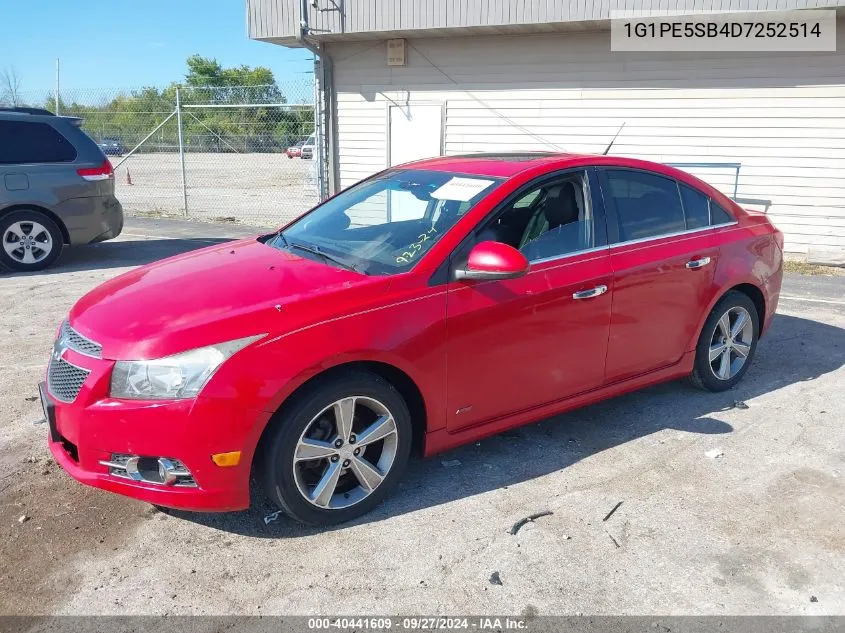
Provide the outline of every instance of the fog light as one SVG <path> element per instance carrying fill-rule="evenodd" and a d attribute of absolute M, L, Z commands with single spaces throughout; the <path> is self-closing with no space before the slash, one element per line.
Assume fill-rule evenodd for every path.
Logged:
<path fill-rule="evenodd" d="M 138 482 L 181 487 L 198 487 L 192 475 L 185 465 L 175 459 L 163 457 L 147 457 L 114 453 L 109 461 L 99 461 L 100 465 L 108 466 L 110 475 Z"/>

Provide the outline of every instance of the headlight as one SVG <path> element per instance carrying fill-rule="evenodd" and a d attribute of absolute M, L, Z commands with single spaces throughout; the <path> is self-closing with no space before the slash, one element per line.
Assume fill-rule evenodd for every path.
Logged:
<path fill-rule="evenodd" d="M 237 352 L 265 335 L 257 335 L 192 350 L 160 359 L 140 361 L 117 361 L 113 369 L 111 383 L 111 397 L 126 399 L 182 399 L 196 397 L 221 364 Z"/>

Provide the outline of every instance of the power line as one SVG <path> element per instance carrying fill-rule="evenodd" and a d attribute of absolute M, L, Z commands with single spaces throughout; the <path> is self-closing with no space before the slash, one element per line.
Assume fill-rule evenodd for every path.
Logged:
<path fill-rule="evenodd" d="M 547 140 L 515 122 L 492 107 L 466 89 L 460 91 L 467 95 L 483 107 L 512 126 L 522 131 L 526 134 L 546 145 L 561 151 L 567 151 L 558 145 Z M 455 85 L 460 85 L 458 81 L 453 78 L 441 68 L 435 64 L 421 51 L 409 41 L 408 45 L 412 48 L 428 63 L 448 80 Z"/>

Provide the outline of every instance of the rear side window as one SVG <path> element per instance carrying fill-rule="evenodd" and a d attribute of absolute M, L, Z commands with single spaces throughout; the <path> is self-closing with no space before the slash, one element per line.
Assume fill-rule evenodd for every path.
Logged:
<path fill-rule="evenodd" d="M 74 161 L 77 155 L 76 149 L 61 133 L 48 124 L 40 122 L 16 121 L 6 121 L 0 120 L 0 164 L 60 163 Z"/>
<path fill-rule="evenodd" d="M 710 224 L 710 211 L 709 198 L 698 191 L 686 185 L 679 183 L 687 225 L 687 229 L 692 229 L 705 227 Z"/>
<path fill-rule="evenodd" d="M 711 225 L 717 225 L 727 223 L 734 222 L 734 218 L 723 208 L 719 205 L 712 201 L 710 203 Z"/>
<path fill-rule="evenodd" d="M 674 180 L 653 174 L 629 170 L 606 170 L 606 175 L 609 188 L 609 195 L 615 207 L 619 224 L 619 241 L 627 241 L 648 238 L 683 231 L 687 228 L 677 184 Z"/>

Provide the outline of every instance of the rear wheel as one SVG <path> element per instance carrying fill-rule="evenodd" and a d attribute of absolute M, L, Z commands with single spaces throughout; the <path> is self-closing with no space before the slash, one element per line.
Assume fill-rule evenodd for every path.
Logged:
<path fill-rule="evenodd" d="M 724 296 L 713 309 L 704 326 L 697 345 L 695 362 L 691 381 L 700 388 L 715 392 L 730 389 L 741 380 L 750 365 L 756 350 L 759 333 L 759 317 L 755 305 L 746 294 L 736 291 L 731 291 Z"/>
<path fill-rule="evenodd" d="M 395 388 L 379 376 L 365 372 L 352 372 L 313 384 L 298 396 L 276 421 L 265 442 L 260 469 L 266 493 L 280 508 L 297 520 L 314 525 L 328 525 L 349 521 L 373 509 L 395 488 L 407 464 L 411 445 L 411 418 L 406 404 Z"/>
<path fill-rule="evenodd" d="M 25 209 L 5 214 L 0 219 L 0 242 L 3 246 L 0 250 L 0 263 L 14 271 L 37 271 L 48 267 L 58 258 L 63 246 L 63 237 L 59 228 L 52 219 L 40 211 Z"/>

